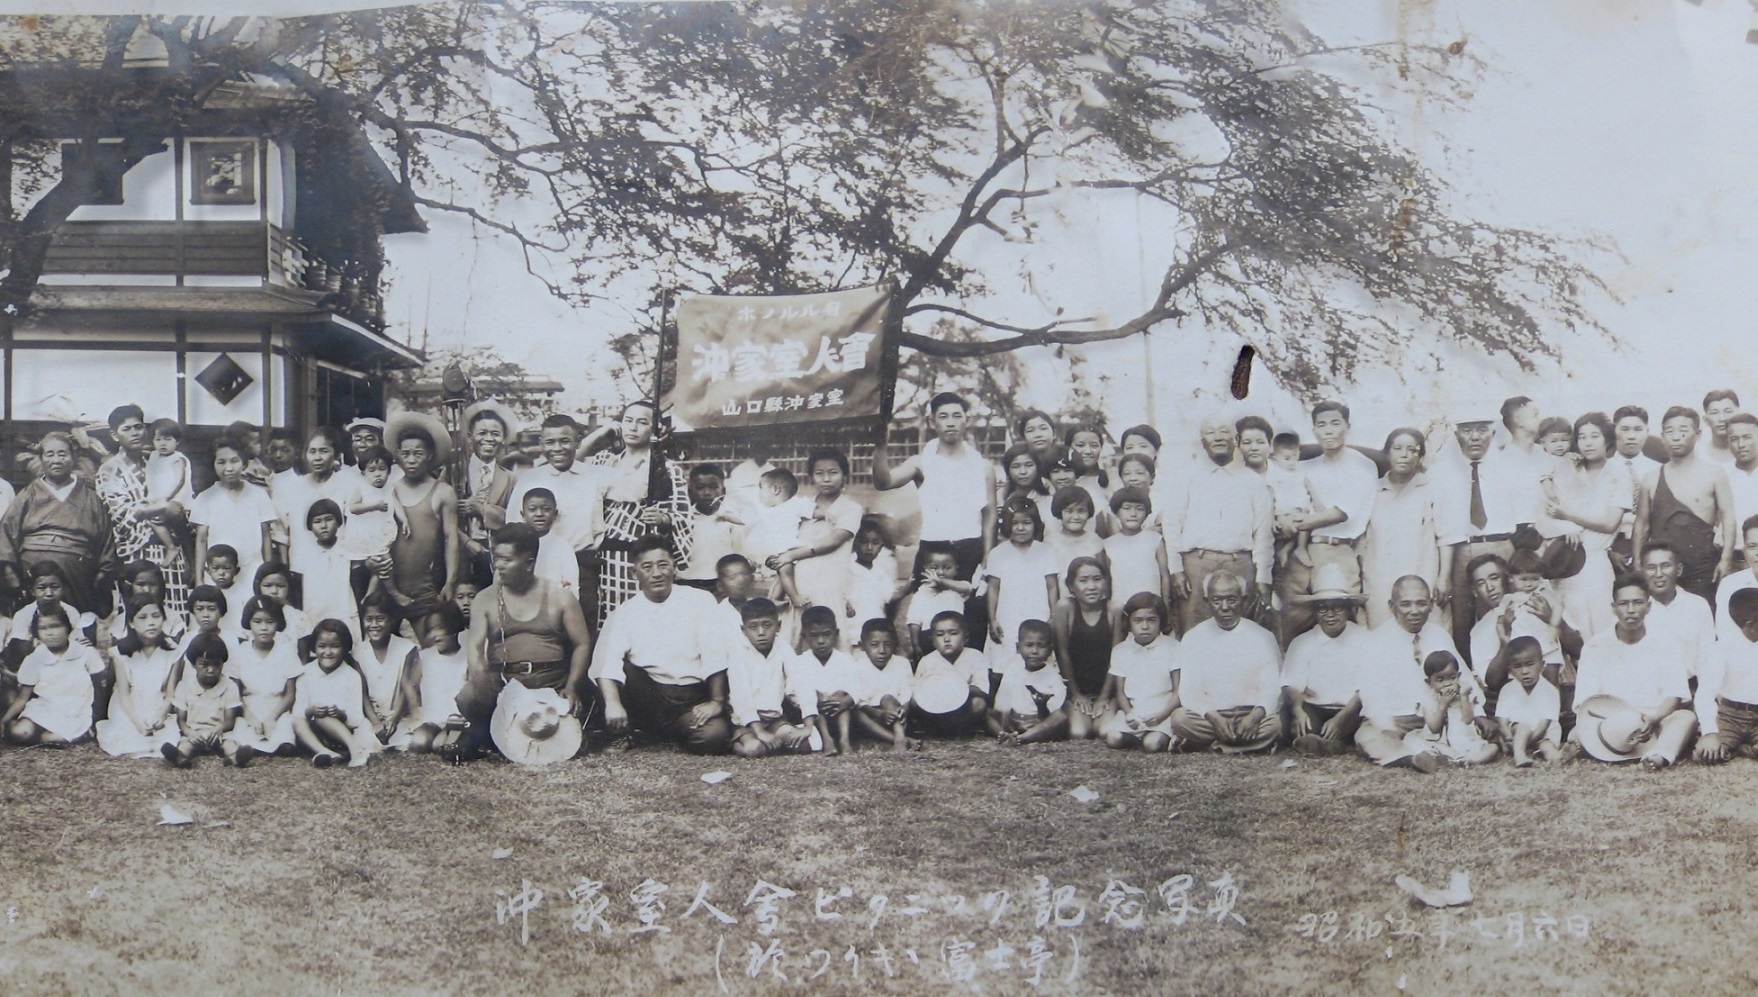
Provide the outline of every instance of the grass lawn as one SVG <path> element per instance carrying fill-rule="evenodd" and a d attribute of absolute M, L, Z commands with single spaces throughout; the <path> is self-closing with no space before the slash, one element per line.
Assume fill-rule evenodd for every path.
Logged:
<path fill-rule="evenodd" d="M 1648 772 L 1588 763 L 1547 771 L 1380 772 L 1362 761 L 1143 756 L 1078 744 L 1007 750 L 977 741 L 899 756 L 874 751 L 846 759 L 702 760 L 656 748 L 529 771 L 489 762 L 454 770 L 429 759 L 393 757 L 356 772 L 276 759 L 237 773 L 205 758 L 190 773 L 105 758 L 93 747 L 5 752 L 7 833 L 0 861 L 0 979 L 6 993 L 722 993 L 976 992 L 1221 993 L 1753 993 L 1758 971 L 1741 957 L 1758 927 L 1751 891 L 1758 859 L 1758 764 Z M 1451 915 L 1426 911 L 1392 885 L 1397 873 L 1442 885 L 1453 869 L 1470 872 L 1476 902 Z M 1105 922 L 1101 895 L 1113 878 L 1143 891 L 1136 928 Z M 1035 926 L 1036 875 L 1076 892 L 1046 915 L 1085 916 L 1079 927 Z M 602 883 L 612 938 L 574 928 L 593 907 L 568 896 L 583 877 Z M 628 895 L 647 879 L 667 886 L 660 931 L 643 933 Z M 759 879 L 798 894 L 777 903 L 774 931 L 766 936 L 748 899 Z M 544 895 L 527 919 L 496 923 L 497 892 L 516 896 L 524 880 Z M 1183 925 L 1155 888 L 1182 873 L 1193 878 Z M 686 911 L 702 883 L 732 926 Z M 1231 917 L 1213 903 L 1226 873 L 1240 890 Z M 162 801 L 186 810 L 194 824 L 156 827 Z M 1034 936 L 1048 954 L 1037 988 L 1027 983 Z M 814 918 L 820 888 L 841 919 Z M 1084 804 L 1068 793 L 1082 783 L 1100 795 Z M 709 786 L 699 776 L 723 768 L 734 777 Z M 752 967 L 752 946 L 780 958 Z"/>

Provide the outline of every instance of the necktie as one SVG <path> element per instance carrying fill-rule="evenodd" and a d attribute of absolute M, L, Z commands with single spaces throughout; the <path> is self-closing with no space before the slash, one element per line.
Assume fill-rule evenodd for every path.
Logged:
<path fill-rule="evenodd" d="M 485 462 L 480 465 L 479 472 L 479 482 L 477 490 L 478 494 L 485 494 L 489 488 L 492 479 L 493 471 L 492 466 Z"/>
<path fill-rule="evenodd" d="M 1487 523 L 1487 516 L 1483 498 L 1479 473 L 1479 461 L 1475 460 L 1471 462 L 1471 489 L 1470 520 L 1473 526 L 1481 530 Z"/>

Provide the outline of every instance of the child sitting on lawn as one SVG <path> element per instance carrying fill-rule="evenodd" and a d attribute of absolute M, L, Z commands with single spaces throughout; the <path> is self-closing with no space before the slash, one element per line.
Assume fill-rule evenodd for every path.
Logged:
<path fill-rule="evenodd" d="M 1561 728 L 1560 719 L 1561 700 L 1559 690 L 1541 674 L 1544 664 L 1539 642 L 1531 636 L 1520 636 L 1510 641 L 1505 652 L 1510 679 L 1501 689 L 1496 699 L 1494 715 L 1511 752 L 1515 767 L 1531 767 L 1534 754 L 1547 763 L 1556 761 L 1560 755 Z"/>
<path fill-rule="evenodd" d="M 1100 698 L 1109 710 L 1098 726 L 1108 747 L 1123 749 L 1139 747 L 1148 752 L 1169 751 L 1173 745 L 1172 716 L 1178 705 L 1179 664 L 1177 658 L 1178 639 L 1163 632 L 1170 615 L 1163 598 L 1141 591 L 1126 599 L 1122 611 L 1129 637 L 1113 648 L 1106 687 Z"/>
<path fill-rule="evenodd" d="M 350 767 L 363 767 L 379 748 L 365 708 L 365 682 L 352 655 L 353 637 L 346 623 L 328 617 L 316 623 L 310 638 L 311 658 L 295 683 L 295 700 L 292 711 L 296 740 L 312 754 L 313 767 L 326 768 L 345 759 Z"/>
<path fill-rule="evenodd" d="M 57 607 L 74 625 L 72 640 L 76 643 L 91 646 L 90 634 L 98 622 L 94 614 L 81 612 L 62 600 L 66 584 L 60 565 L 51 561 L 39 561 L 31 566 L 29 587 L 33 600 L 17 612 L 10 622 L 4 660 L 7 667 L 14 673 L 22 661 L 38 646 L 34 633 L 36 616 L 41 612 Z"/>
<path fill-rule="evenodd" d="M 1054 636 L 1049 624 L 1042 619 L 1028 619 L 1019 624 L 1016 648 L 1017 654 L 1002 672 L 994 706 L 987 720 L 990 729 L 1002 744 L 1023 745 L 1049 740 L 1066 740 L 1068 731 L 1067 688 L 1062 676 L 1050 664 Z"/>
<path fill-rule="evenodd" d="M 1712 764 L 1724 762 L 1733 756 L 1758 757 L 1758 708 L 1747 704 L 1758 704 L 1758 589 L 1748 588 L 1732 592 L 1726 614 L 1738 632 L 1715 642 L 1701 671 L 1695 702 L 1701 733 L 1693 756 L 1699 761 Z"/>
<path fill-rule="evenodd" d="M 176 742 L 164 745 L 162 753 L 168 763 L 177 768 L 189 768 L 197 754 L 220 754 L 228 765 L 245 765 L 249 758 L 230 735 L 243 709 L 238 685 L 222 676 L 229 657 L 226 643 L 217 634 L 199 634 L 190 644 L 185 657 L 187 665 L 171 699 L 182 737 Z"/>
<path fill-rule="evenodd" d="M 130 599 L 124 614 L 131 631 L 111 648 L 99 649 L 112 671 L 114 685 L 108 708 L 108 716 L 96 725 L 95 731 L 100 747 L 113 757 L 149 758 L 158 754 L 163 746 L 176 744 L 179 730 L 172 714 L 171 698 L 180 674 L 177 643 L 164 635 L 165 613 L 161 600 L 146 596 Z"/>
<path fill-rule="evenodd" d="M 835 611 L 829 605 L 814 605 L 806 608 L 801 617 L 801 629 L 806 648 L 796 656 L 801 674 L 797 681 L 802 689 L 808 681 L 816 691 L 818 712 L 829 738 L 828 753 L 834 755 L 852 751 L 850 740 L 851 713 L 855 710 L 857 697 L 866 684 L 867 676 L 848 653 L 837 648 L 840 630 Z"/>
<path fill-rule="evenodd" d="M 822 746 L 823 738 L 816 712 L 816 688 L 800 688 L 790 666 L 793 656 L 777 644 L 781 626 L 779 608 L 769 598 L 749 598 L 739 609 L 743 641 L 733 644 L 727 655 L 728 708 L 736 731 L 732 743 L 732 752 L 742 758 L 760 758 L 776 753 L 810 753 Z M 793 698 L 807 722 L 799 724 L 789 722 L 783 711 L 785 699 Z"/>
<path fill-rule="evenodd" d="M 931 620 L 930 629 L 933 650 L 918 661 L 912 689 L 914 704 L 912 712 L 923 727 L 937 734 L 954 736 L 973 732 L 983 724 L 990 708 L 990 681 L 988 660 L 983 653 L 968 646 L 968 626 L 962 613 L 948 610 L 939 613 Z M 954 679 L 966 686 L 966 697 L 962 705 L 940 712 L 930 712 L 929 706 L 938 707 L 933 686 L 949 686 Z"/>
<path fill-rule="evenodd" d="M 860 638 L 860 651 L 872 670 L 867 673 L 853 716 L 856 732 L 872 737 L 896 749 L 920 748 L 920 741 L 907 737 L 905 723 L 911 698 L 912 669 L 908 659 L 895 653 L 897 642 L 895 629 L 889 620 L 877 616 L 863 622 Z"/>
<path fill-rule="evenodd" d="M 1424 724 L 1405 735 L 1405 743 L 1414 752 L 1430 751 L 1459 765 L 1482 764 L 1493 760 L 1500 752 L 1497 745 L 1484 739 L 1474 723 L 1482 700 L 1474 683 L 1463 679 L 1458 659 L 1449 651 L 1438 650 L 1430 653 L 1422 663 L 1429 697 L 1418 705 Z"/>
<path fill-rule="evenodd" d="M 421 623 L 423 646 L 403 674 L 404 702 L 409 705 L 392 745 L 417 753 L 428 753 L 447 731 L 461 730 L 456 699 L 463 688 L 467 671 L 467 655 L 461 646 L 460 635 L 467 629 L 462 613 L 454 602 L 442 602 Z"/>
<path fill-rule="evenodd" d="M 19 690 L 0 721 L 8 740 L 21 745 L 38 744 L 65 745 L 85 740 L 91 734 L 94 693 L 93 676 L 104 672 L 104 661 L 92 647 L 71 642 L 72 623 L 59 606 L 39 611 L 34 619 L 32 635 L 39 645 L 22 661 L 18 673 Z"/>
<path fill-rule="evenodd" d="M 294 720 L 291 712 L 295 698 L 295 681 L 304 673 L 294 638 L 285 632 L 285 612 L 278 601 L 270 597 L 256 596 L 245 601 L 240 614 L 246 620 L 245 639 L 233 645 L 225 674 L 240 686 L 242 715 L 229 734 L 237 747 L 236 761 L 241 765 L 257 754 L 284 754 L 295 746 Z"/>

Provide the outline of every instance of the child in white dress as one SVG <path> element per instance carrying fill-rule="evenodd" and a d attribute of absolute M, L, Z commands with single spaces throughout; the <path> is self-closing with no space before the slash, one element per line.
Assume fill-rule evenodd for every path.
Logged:
<path fill-rule="evenodd" d="M 312 766 L 325 769 L 346 758 L 349 767 L 363 767 L 380 748 L 367 716 L 365 683 L 352 655 L 353 639 L 347 625 L 336 619 L 323 619 L 316 624 L 311 635 L 311 658 L 295 683 L 293 718 L 296 741 L 312 754 Z"/>
<path fill-rule="evenodd" d="M 1463 678 L 1457 657 L 1446 651 L 1434 651 L 1428 655 L 1423 664 L 1428 694 L 1426 701 L 1417 704 L 1425 723 L 1405 735 L 1404 744 L 1414 753 L 1431 752 L 1459 765 L 1481 764 L 1494 760 L 1500 751 L 1498 745 L 1483 738 L 1474 723 L 1482 706 L 1482 698 L 1474 681 Z"/>
<path fill-rule="evenodd" d="M 1137 486 L 1126 486 L 1117 490 L 1109 501 L 1118 526 L 1117 531 L 1103 541 L 1103 559 L 1111 573 L 1113 590 L 1117 597 L 1124 600 L 1143 592 L 1163 598 L 1167 595 L 1169 575 L 1164 541 L 1160 533 L 1145 529 L 1152 511 L 1152 501 L 1147 489 Z"/>
<path fill-rule="evenodd" d="M 242 715 L 228 735 L 236 747 L 235 763 L 244 765 L 256 754 L 283 754 L 295 745 L 294 719 L 291 711 L 295 698 L 295 682 L 303 672 L 295 640 L 285 632 L 285 617 L 281 605 L 270 597 L 252 597 L 242 606 L 241 615 L 247 622 L 246 639 L 235 644 L 227 664 L 227 676 L 238 684 L 241 694 Z"/>
<path fill-rule="evenodd" d="M 417 753 L 429 752 L 458 717 L 457 697 L 463 689 L 467 674 L 467 656 L 458 636 L 467 628 L 462 613 L 455 603 L 447 602 L 438 605 L 422 622 L 423 646 L 404 674 L 404 701 L 412 705 L 402 720 L 392 746 Z"/>
<path fill-rule="evenodd" d="M 0 722 L 8 739 L 16 744 L 70 744 L 83 740 L 91 734 L 94 689 L 92 677 L 104 671 L 104 661 L 92 647 L 71 642 L 72 623 L 58 606 L 36 614 L 33 637 L 40 645 L 25 658 L 18 671 L 19 690 Z"/>
<path fill-rule="evenodd" d="M 1091 528 L 1094 521 L 1096 508 L 1092 496 L 1085 487 L 1075 484 L 1058 489 L 1052 499 L 1052 512 L 1060 524 L 1060 528 L 1050 529 L 1046 523 L 1047 532 L 1046 541 L 1055 556 L 1057 574 L 1062 573 L 1073 559 L 1081 556 L 1100 557 L 1103 551 L 1103 541 Z"/>
<path fill-rule="evenodd" d="M 351 558 L 361 560 L 387 554 L 401 528 L 399 503 L 393 501 L 391 471 L 396 463 L 389 451 L 382 446 L 374 446 L 359 457 L 359 481 L 348 497 L 345 538 L 345 548 Z"/>
<path fill-rule="evenodd" d="M 194 504 L 192 466 L 187 456 L 178 449 L 182 441 L 183 427 L 174 420 L 166 418 L 153 421 L 150 427 L 152 452 L 147 457 L 144 470 L 149 507 L 177 503 L 187 512 Z M 180 554 L 180 546 L 171 533 L 163 516 L 152 520 L 151 529 L 157 539 L 167 552 L 167 568 Z"/>
<path fill-rule="evenodd" d="M 366 705 L 369 726 L 382 744 L 389 744 L 412 705 L 403 694 L 406 670 L 420 652 L 414 642 L 398 634 L 399 619 L 390 596 L 382 591 L 370 594 L 361 606 L 361 625 L 366 639 L 359 645 L 355 659 L 365 682 L 367 696 Z"/>
<path fill-rule="evenodd" d="M 1042 540 L 1044 525 L 1033 502 L 1016 499 L 1006 508 L 1007 535 L 988 554 L 982 573 L 986 581 L 991 640 L 988 646 L 992 670 L 999 672 L 1013 660 L 1015 652 L 1012 646 L 1021 625 L 1028 620 L 1048 620 L 1051 608 L 1060 598 L 1056 555 Z"/>
<path fill-rule="evenodd" d="M 180 676 L 177 643 L 164 635 L 165 612 L 161 601 L 149 597 L 131 600 L 124 614 L 131 632 L 112 647 L 100 650 L 113 670 L 114 685 L 108 708 L 108 716 L 95 726 L 99 746 L 113 757 L 149 758 L 158 756 L 163 746 L 176 744 L 181 734 L 171 708 L 171 695 Z"/>

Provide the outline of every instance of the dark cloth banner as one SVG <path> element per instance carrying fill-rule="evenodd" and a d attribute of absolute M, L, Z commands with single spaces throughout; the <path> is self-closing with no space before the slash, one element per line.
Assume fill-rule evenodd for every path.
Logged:
<path fill-rule="evenodd" d="M 887 366 L 881 327 L 891 288 L 880 286 L 828 293 L 784 296 L 693 296 L 680 301 L 676 317 L 678 331 L 677 382 L 663 400 L 677 430 L 684 431 L 840 421 L 881 416 Z"/>

